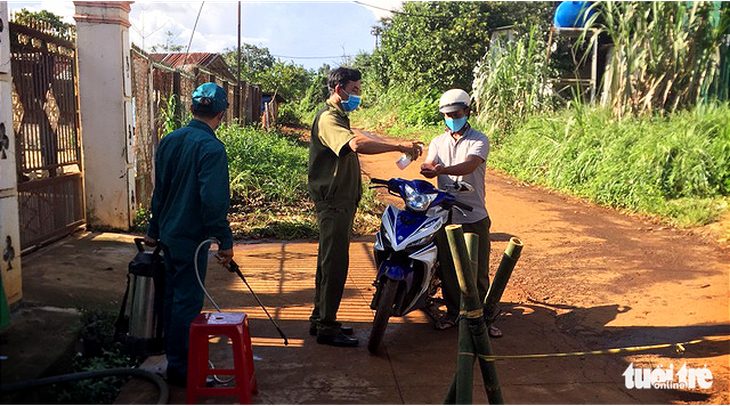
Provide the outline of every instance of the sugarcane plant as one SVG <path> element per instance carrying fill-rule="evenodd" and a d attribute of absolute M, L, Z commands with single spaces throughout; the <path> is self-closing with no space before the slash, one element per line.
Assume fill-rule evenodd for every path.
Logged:
<path fill-rule="evenodd" d="M 610 1 L 594 3 L 591 7 L 597 11 L 587 21 L 583 39 L 588 40 L 588 36 L 607 36 L 614 45 L 603 82 L 605 96 L 601 103 L 612 108 L 614 116 L 620 119 L 628 115 L 668 112 L 693 105 L 702 100 L 720 74 L 720 49 L 727 40 L 730 26 L 730 7 L 720 2 L 639 2 L 617 2 Z"/>
<path fill-rule="evenodd" d="M 554 110 L 556 100 L 545 79 L 556 75 L 545 59 L 547 46 L 536 26 L 532 26 L 527 33 L 517 35 L 517 40 L 511 41 L 495 40 L 490 46 L 490 50 L 478 63 L 474 70 L 473 93 L 478 121 L 484 125 L 491 125 L 490 138 L 495 144 L 499 144 L 515 123 L 523 122 L 528 116 Z"/>

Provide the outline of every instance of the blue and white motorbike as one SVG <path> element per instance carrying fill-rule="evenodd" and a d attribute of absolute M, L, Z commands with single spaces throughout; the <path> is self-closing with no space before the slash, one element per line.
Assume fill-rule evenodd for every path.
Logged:
<path fill-rule="evenodd" d="M 374 285 L 376 289 L 371 305 L 372 309 L 376 311 L 367 349 L 372 353 L 376 353 L 379 347 L 389 320 L 391 316 L 400 317 L 414 310 L 425 307 L 429 298 L 437 260 L 437 248 L 434 240 L 436 234 L 447 221 L 451 209 L 471 211 L 472 207 L 456 201 L 453 194 L 436 189 L 431 183 L 423 180 L 406 180 L 398 178 L 393 178 L 389 180 L 371 179 L 371 183 L 387 188 L 390 194 L 400 197 L 405 202 L 405 211 L 389 205 L 384 212 L 380 229 L 376 234 L 376 241 L 374 245 L 375 258 L 378 269 Z M 469 184 L 457 182 L 447 190 L 457 192 L 467 192 L 473 190 Z"/>

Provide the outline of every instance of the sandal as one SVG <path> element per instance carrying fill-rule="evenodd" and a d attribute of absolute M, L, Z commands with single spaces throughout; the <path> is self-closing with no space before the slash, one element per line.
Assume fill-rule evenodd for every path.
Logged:
<path fill-rule="evenodd" d="M 502 337 L 503 334 L 501 330 L 500 329 L 493 325 L 489 325 L 488 328 L 488 333 L 490 337 L 497 338 Z"/>
<path fill-rule="evenodd" d="M 446 330 L 451 328 L 455 326 L 456 324 L 457 319 L 455 316 L 449 315 L 448 314 L 439 319 L 435 324 L 435 328 L 438 330 Z"/>

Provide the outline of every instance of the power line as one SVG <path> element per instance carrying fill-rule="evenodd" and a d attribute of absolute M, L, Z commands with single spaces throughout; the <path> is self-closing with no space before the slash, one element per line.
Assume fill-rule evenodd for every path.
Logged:
<path fill-rule="evenodd" d="M 188 54 L 190 49 L 193 38 L 199 19 L 205 1 L 203 1 L 198 12 L 195 22 L 191 35 L 188 46 L 186 50 L 186 55 Z"/>
<path fill-rule="evenodd" d="M 478 15 L 469 16 L 467 15 L 458 15 L 454 16 L 440 15 L 430 15 L 426 14 L 410 13 L 391 9 L 369 4 L 361 2 L 356 0 L 354 3 L 364 6 L 384 11 L 409 17 L 429 18 L 436 19 L 446 19 L 451 20 L 455 18 L 468 19 L 482 19 L 485 17 Z"/>
<path fill-rule="evenodd" d="M 397 10 L 390 9 L 369 4 L 358 1 L 354 1 L 354 3 L 367 7 L 389 12 L 395 14 L 397 14 L 412 17 L 430 18 L 439 19 L 452 19 L 452 17 L 441 15 L 442 16 L 435 15 L 431 15 L 412 13 L 408 13 Z M 479 17 L 468 17 L 458 16 L 461 18 L 481 18 Z"/>
<path fill-rule="evenodd" d="M 346 55 L 324 56 L 291 56 L 279 55 L 271 54 L 271 56 L 279 58 L 292 59 L 322 59 L 343 58 L 350 58 L 354 56 L 350 55 Z"/>

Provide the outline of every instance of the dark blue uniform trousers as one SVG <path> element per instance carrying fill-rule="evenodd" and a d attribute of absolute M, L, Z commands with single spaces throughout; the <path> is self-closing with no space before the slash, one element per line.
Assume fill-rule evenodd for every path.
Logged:
<path fill-rule="evenodd" d="M 166 268 L 165 282 L 164 323 L 168 369 L 183 377 L 187 375 L 187 367 L 190 325 L 194 319 L 202 310 L 204 294 L 196 277 L 193 259 L 197 243 L 190 241 L 176 242 L 172 245 L 163 245 L 163 249 Z M 198 258 L 198 266 L 200 273 L 201 281 L 205 281 L 207 262 L 207 255 L 210 244 L 207 244 L 201 248 Z"/>

